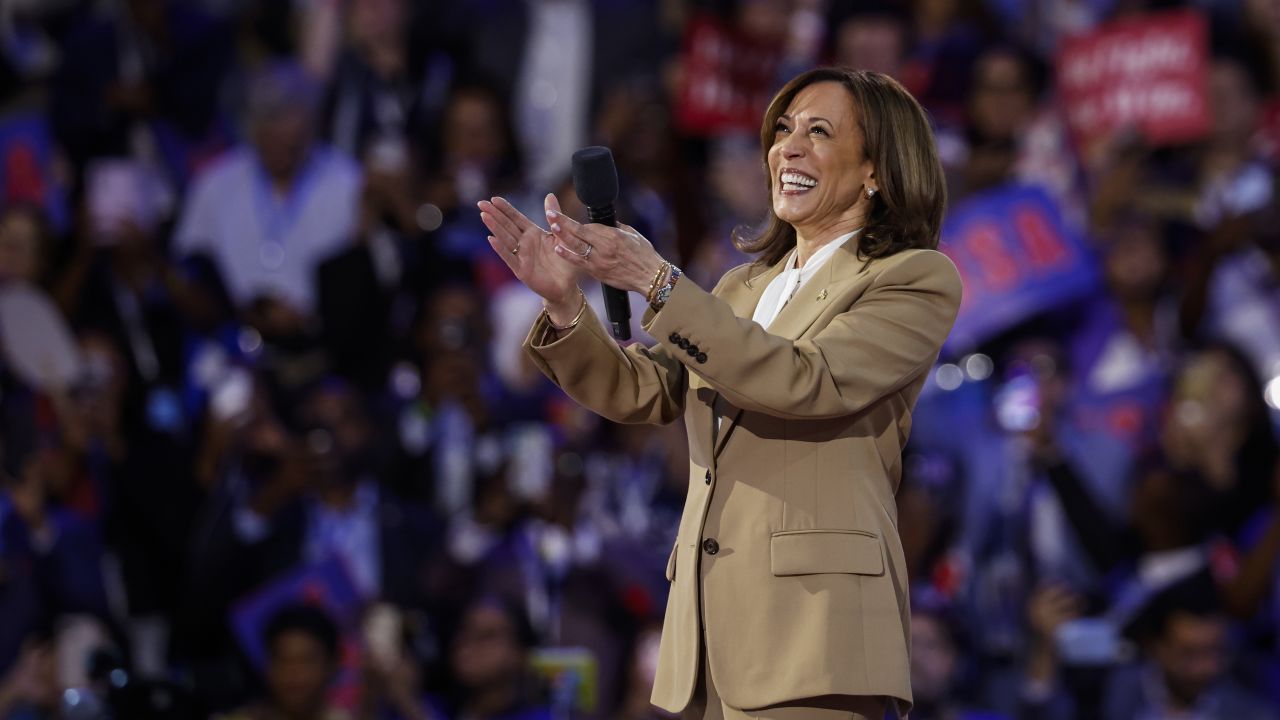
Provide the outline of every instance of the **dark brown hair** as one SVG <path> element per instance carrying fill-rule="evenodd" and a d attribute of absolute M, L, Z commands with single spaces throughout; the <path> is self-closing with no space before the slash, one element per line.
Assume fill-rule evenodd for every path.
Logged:
<path fill-rule="evenodd" d="M 775 141 L 775 126 L 801 89 L 820 82 L 837 82 L 847 90 L 862 134 L 864 153 L 874 163 L 877 186 L 865 226 L 858 238 L 858 254 L 863 259 L 886 257 L 906 248 L 937 249 L 946 199 L 946 186 L 930 124 L 922 107 L 900 83 L 885 74 L 832 67 L 809 69 L 788 82 L 771 101 L 760 129 L 760 141 L 770 193 L 774 179 L 768 171 L 768 154 Z M 795 228 L 778 218 L 770 205 L 767 225 L 761 234 L 753 238 L 735 232 L 735 245 L 744 252 L 761 254 L 756 261 L 772 266 L 796 246 Z"/>

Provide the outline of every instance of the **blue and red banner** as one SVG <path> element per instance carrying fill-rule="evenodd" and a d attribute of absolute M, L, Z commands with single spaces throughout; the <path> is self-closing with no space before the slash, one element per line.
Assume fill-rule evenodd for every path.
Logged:
<path fill-rule="evenodd" d="M 1058 206 L 1044 190 L 1033 186 L 1010 186 L 971 197 L 950 211 L 943 226 L 941 250 L 955 262 L 962 277 L 965 289 L 959 315 L 946 346 L 948 352 L 964 352 L 1039 313 L 1068 304 L 1088 295 L 1099 286 L 1100 274 L 1095 258 L 1079 233 L 1071 231 L 1063 221 Z"/>
<path fill-rule="evenodd" d="M 42 208 L 54 229 L 61 232 L 68 228 L 69 218 L 65 194 L 53 171 L 54 159 L 52 135 L 45 120 L 37 114 L 11 116 L 0 121 L 0 207 L 22 204 Z"/>

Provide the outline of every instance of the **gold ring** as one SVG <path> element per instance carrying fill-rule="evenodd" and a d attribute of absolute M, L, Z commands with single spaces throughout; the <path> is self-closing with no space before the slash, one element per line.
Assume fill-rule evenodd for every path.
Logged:
<path fill-rule="evenodd" d="M 519 243 L 516 243 L 518 244 L 509 251 L 513 255 L 518 255 L 519 249 Z"/>

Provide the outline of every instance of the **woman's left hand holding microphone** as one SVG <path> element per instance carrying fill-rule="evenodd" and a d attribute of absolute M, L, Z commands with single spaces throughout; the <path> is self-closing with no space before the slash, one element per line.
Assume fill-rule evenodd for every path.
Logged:
<path fill-rule="evenodd" d="M 620 224 L 616 228 L 598 224 L 582 224 L 563 214 L 555 196 L 549 193 L 543 201 L 550 232 L 543 230 L 501 197 L 478 203 L 482 220 L 491 233 L 489 243 L 523 283 L 543 298 L 553 324 L 563 326 L 571 322 L 581 308 L 576 279 L 579 271 L 585 272 L 604 284 L 623 290 L 647 294 L 664 261 L 645 238 L 628 225 Z"/>

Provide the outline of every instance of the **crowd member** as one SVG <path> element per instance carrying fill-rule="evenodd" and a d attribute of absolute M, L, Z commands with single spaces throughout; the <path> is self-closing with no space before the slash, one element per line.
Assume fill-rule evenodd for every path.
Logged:
<path fill-rule="evenodd" d="M 922 104 L 943 124 L 956 124 L 964 115 L 965 96 L 971 88 L 968 78 L 983 47 L 991 38 L 991 15 L 985 3 L 971 0 L 915 0 L 909 3 L 910 9 L 912 45 L 908 55 L 904 81 L 908 88 L 921 99 Z"/>
<path fill-rule="evenodd" d="M 366 391 L 380 389 L 410 327 L 408 323 L 419 298 L 442 277 L 446 277 L 459 266 L 450 267 L 435 247 L 433 239 L 418 220 L 421 175 L 412 157 L 406 156 L 397 164 L 385 165 L 370 159 L 365 162 L 365 183 L 360 195 L 358 221 L 354 241 L 321 261 L 317 266 L 315 278 L 321 338 L 331 371 L 353 382 Z"/>
<path fill-rule="evenodd" d="M 1021 145 L 1025 140 L 1038 111 L 1044 82 L 1044 72 L 1037 58 L 1014 46 L 996 46 L 983 51 L 975 60 L 967 110 L 967 122 L 960 137 L 939 145 L 948 174 L 950 196 L 956 198 L 1005 184 L 1014 178 L 1026 151 Z"/>
<path fill-rule="evenodd" d="M 225 716 L 222 720 L 268 720 L 281 717 L 302 720 L 344 720 L 349 714 L 328 704 L 327 693 L 337 671 L 340 655 L 340 638 L 337 626 L 324 610 L 310 606 L 289 606 L 281 609 L 271 618 L 264 632 L 268 653 L 265 697 L 261 702 Z"/>
<path fill-rule="evenodd" d="M 487 0 L 468 7 L 467 27 L 470 34 L 471 65 L 487 76 L 500 79 L 502 96 L 510 100 L 512 119 L 529 178 L 538 187 L 550 186 L 568 171 L 570 154 L 591 141 L 591 120 L 611 90 L 638 79 L 654 82 L 661 70 L 662 35 L 658 30 L 659 17 L 653 4 L 631 0 L 601 4 L 581 1 L 528 3 L 511 0 Z"/>
<path fill-rule="evenodd" d="M 0 681 L 0 716 L 17 720 L 41 720 L 55 717 L 59 706 L 59 690 L 56 678 L 54 651 L 46 644 L 33 639 L 23 649 L 17 662 Z"/>
<path fill-rule="evenodd" d="M 1229 621 L 1220 604 L 1212 581 L 1206 575 L 1194 575 L 1171 585 L 1153 596 L 1127 630 L 1137 648 L 1136 656 L 1106 673 L 1093 691 L 1064 693 L 1062 683 L 1065 675 L 1060 656 L 1066 647 L 1061 630 L 1081 611 L 1080 599 L 1058 587 L 1044 587 L 1030 607 L 1036 638 L 1028 668 L 1028 681 L 1023 700 L 1025 713 L 1051 718 L 1096 717 L 1114 720 L 1125 718 L 1167 718 L 1191 716 L 1210 719 L 1274 717 L 1274 709 L 1257 695 L 1243 688 L 1231 678 L 1232 644 Z"/>
<path fill-rule="evenodd" d="M 39 210 L 28 206 L 16 205 L 5 209 L 0 220 L 0 282 L 16 280 L 37 285 L 43 281 L 54 249 L 47 222 Z"/>
<path fill-rule="evenodd" d="M 297 417 L 286 424 L 267 414 L 251 419 L 237 464 L 229 469 L 225 490 L 232 494 L 232 508 L 215 522 L 188 569 L 194 581 L 214 594 L 202 596 L 205 602 L 245 591 L 296 565 L 315 563 L 336 555 L 350 569 L 356 591 L 365 599 L 387 598 L 406 608 L 425 604 L 422 567 L 438 543 L 431 535 L 437 529 L 430 516 L 395 500 L 379 481 L 372 427 L 357 393 L 336 379 L 314 389 L 304 400 Z"/>
<path fill-rule="evenodd" d="M 1193 580 L 1168 590 L 1152 602 L 1140 627 L 1141 661 L 1138 666 L 1123 669 L 1112 676 L 1103 708 L 1103 718 L 1114 719 L 1149 716 L 1164 717 L 1192 714 L 1208 718 L 1265 718 L 1274 716 L 1274 710 L 1259 698 L 1239 687 L 1229 676 L 1231 649 L 1229 620 L 1216 599 L 1213 585 Z"/>
<path fill-rule="evenodd" d="M 450 648 L 449 671 L 455 681 L 451 695 L 440 699 L 440 705 L 453 709 L 449 716 L 475 718 L 482 720 L 549 720 L 553 717 L 543 697 L 537 678 L 531 674 L 527 661 L 536 638 L 518 606 L 495 596 L 484 596 L 476 600 L 464 613 Z"/>
<path fill-rule="evenodd" d="M 1183 345 L 1178 326 L 1176 295 L 1172 292 L 1169 268 L 1171 261 L 1161 235 L 1163 224 L 1141 211 L 1128 213 L 1114 227 L 1098 231 L 1106 293 L 1091 304 L 1071 333 L 1069 350 L 1072 366 L 1078 368 L 1078 413 L 1092 415 L 1091 420 L 1123 440 L 1136 451 L 1154 441 L 1163 399 L 1163 391 L 1171 375 L 1177 354 Z"/>
<path fill-rule="evenodd" d="M 860 3 L 856 6 L 847 7 L 833 3 L 831 9 L 835 13 L 848 13 L 841 18 L 838 14 L 831 28 L 833 35 L 833 59 L 835 64 L 852 67 L 858 67 L 881 72 L 902 80 L 903 63 L 909 47 L 909 18 L 902 8 L 893 3 Z"/>
<path fill-rule="evenodd" d="M 385 167 L 404 163 L 406 153 L 414 152 L 421 157 L 422 145 L 434 133 L 449 82 L 450 62 L 446 54 L 423 46 L 422 32 L 414 33 L 421 23 L 412 4 L 401 0 L 378 0 L 347 5 L 344 14 L 328 26 L 331 33 L 345 34 L 346 44 L 338 50 L 324 110 L 324 131 L 334 146 L 352 156 Z"/>
<path fill-rule="evenodd" d="M 404 613 L 388 602 L 372 605 L 365 613 L 363 620 L 365 661 L 362 670 L 359 717 L 387 720 L 431 720 L 441 717 L 432 711 L 429 693 L 423 688 L 426 677 L 425 668 L 438 661 L 439 650 L 436 638 L 421 616 Z"/>
<path fill-rule="evenodd" d="M 318 262 L 350 242 L 355 230 L 361 178 L 359 169 L 348 156 L 318 144 L 314 132 L 320 90 L 298 65 L 282 62 L 269 65 L 252 79 L 247 109 L 252 132 L 251 143 L 235 150 L 206 170 L 194 183 L 178 221 L 172 248 L 180 256 L 201 252 L 213 257 L 236 307 L 255 319 L 264 335 L 286 335 L 302 331 L 315 313 L 314 274 Z"/>
<path fill-rule="evenodd" d="M 974 689 L 965 687 L 966 675 L 972 675 L 970 656 L 963 643 L 963 636 L 954 619 L 949 617 L 947 611 L 932 602 L 913 603 L 912 620 L 913 627 L 911 668 L 913 691 L 917 699 L 911 715 L 928 720 L 998 720 L 999 715 L 966 709 L 966 696 Z"/>
<path fill-rule="evenodd" d="M 36 661 L 21 649 L 38 645 L 51 634 L 57 620 L 65 615 L 82 614 L 105 619 L 111 616 L 102 571 L 103 550 L 99 536 L 85 519 L 68 510 L 58 491 L 64 487 L 67 473 L 63 454 L 56 445 L 50 447 L 37 428 L 14 426 L 12 416 L 6 418 L 6 443 L 3 449 L 3 483 L 0 487 L 0 564 L 5 578 L 0 588 L 0 606 L 6 619 L 0 632 L 0 672 L 5 672 L 23 660 Z M 28 666 L 24 672 L 36 672 Z"/>
<path fill-rule="evenodd" d="M 307 392 L 295 416 L 283 420 L 274 414 L 266 397 L 256 396 L 243 428 L 237 432 L 221 474 L 205 504 L 187 564 L 178 618 L 174 651 L 213 687 L 210 705 L 244 693 L 248 683 L 231 650 L 235 639 L 226 632 L 235 600 L 285 577 L 295 569 L 336 561 L 347 569 L 352 593 L 364 604 L 383 600 L 419 613 L 436 601 L 430 588 L 432 561 L 440 549 L 439 526 L 429 512 L 398 500 L 390 487 L 381 484 L 372 427 L 359 395 L 341 381 L 331 380 Z"/>
<path fill-rule="evenodd" d="M 166 0 L 129 0 L 114 4 L 105 14 L 82 12 L 63 38 L 62 61 L 53 84 L 48 113 L 61 144 L 79 169 L 96 156 L 131 156 L 160 172 L 174 189 L 185 185 L 200 156 L 224 143 L 225 129 L 220 124 L 217 89 L 229 70 L 231 43 L 219 23 L 193 4 Z"/>
<path fill-rule="evenodd" d="M 407 349 L 408 361 L 397 366 L 392 382 L 402 386 L 396 389 L 396 455 L 390 479 L 404 496 L 429 504 L 448 518 L 466 509 L 478 481 L 498 471 L 504 460 L 503 441 L 506 419 L 498 410 L 502 395 L 483 354 L 491 333 L 480 295 L 463 284 L 442 285 L 425 300 Z"/>
<path fill-rule="evenodd" d="M 1160 436 L 1161 450 L 1153 450 L 1135 470 L 1129 512 L 1119 515 L 1097 502 L 1098 489 L 1089 490 L 1077 475 L 1072 463 L 1050 436 L 1036 435 L 1031 454 L 1061 503 L 1062 511 L 1096 570 L 1109 574 L 1122 564 L 1129 577 L 1109 599 L 1117 618 L 1130 617 L 1147 599 L 1172 584 L 1196 573 L 1209 573 L 1218 583 L 1224 608 L 1245 619 L 1257 613 L 1280 554 L 1274 508 L 1275 444 L 1261 399 L 1247 403 L 1248 369 L 1237 353 L 1224 346 L 1195 356 L 1179 374 L 1171 411 Z M 1213 561 L 1219 551 L 1239 560 L 1224 565 Z M 1221 390 L 1211 396 L 1204 393 L 1208 383 Z M 1091 587 L 1077 584 L 1077 591 L 1089 591 Z"/>
<path fill-rule="evenodd" d="M 426 168 L 428 178 L 427 201 L 435 207 L 435 224 L 440 226 L 438 248 L 447 257 L 457 257 L 473 263 L 484 247 L 483 231 L 463 209 L 469 207 L 478 199 L 521 186 L 523 168 L 507 103 L 487 80 L 468 80 L 455 86 L 442 113 L 442 127 Z"/>

